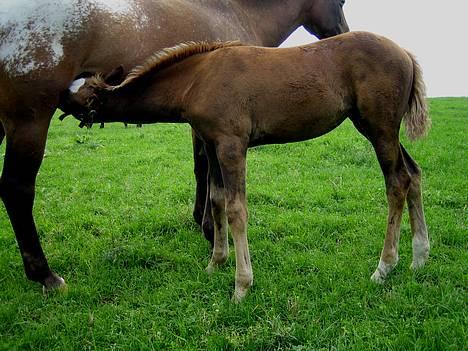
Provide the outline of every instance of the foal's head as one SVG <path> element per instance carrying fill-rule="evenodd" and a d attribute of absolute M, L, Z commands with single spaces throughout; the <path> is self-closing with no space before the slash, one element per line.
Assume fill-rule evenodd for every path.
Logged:
<path fill-rule="evenodd" d="M 86 123 L 103 121 L 103 117 L 104 111 L 101 111 L 113 86 L 119 84 L 123 79 L 123 68 L 120 66 L 105 77 L 98 75 L 78 79 L 73 82 L 66 93 L 62 95 L 61 103 L 61 107 L 65 112 Z"/>
<path fill-rule="evenodd" d="M 329 37 L 349 31 L 349 28 L 344 15 L 343 8 L 346 0 L 311 0 L 304 3 L 306 7 L 302 24 L 307 31 L 321 39 Z"/>

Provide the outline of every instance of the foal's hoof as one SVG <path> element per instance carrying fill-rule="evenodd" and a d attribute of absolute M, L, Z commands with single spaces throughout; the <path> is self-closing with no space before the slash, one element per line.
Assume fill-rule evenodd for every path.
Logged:
<path fill-rule="evenodd" d="M 416 242 L 417 243 L 413 243 L 413 259 L 412 263 L 410 267 L 412 270 L 416 270 L 422 268 L 425 264 L 429 257 L 429 253 L 430 249 L 429 244 L 428 242 L 424 242 L 420 243 Z"/>
<path fill-rule="evenodd" d="M 242 302 L 248 293 L 253 284 L 253 276 L 251 275 L 242 275 L 236 279 L 235 288 L 234 293 L 231 299 L 231 302 L 236 304 Z"/>
<path fill-rule="evenodd" d="M 425 264 L 427 260 L 427 257 L 421 257 L 417 258 L 414 258 L 411 264 L 410 268 L 413 270 L 417 270 L 423 267 Z"/>
<path fill-rule="evenodd" d="M 382 277 L 381 273 L 377 270 L 372 274 L 371 278 L 371 282 L 372 281 L 377 284 L 382 285 L 380 284 L 384 284 L 385 280 L 385 277 Z"/>
<path fill-rule="evenodd" d="M 66 292 L 68 289 L 67 285 L 62 277 L 61 277 L 54 273 L 52 273 L 52 275 L 46 278 L 44 282 L 43 289 L 43 294 L 47 294 L 54 291 L 62 292 Z"/>
<path fill-rule="evenodd" d="M 388 264 L 380 260 L 377 268 L 373 274 L 372 273 L 371 279 L 374 283 L 381 284 L 383 284 L 390 273 L 395 267 L 397 265 L 398 261 L 398 256 L 393 264 Z"/>
<path fill-rule="evenodd" d="M 235 289 L 234 293 L 231 299 L 231 302 L 235 304 L 238 304 L 242 302 L 245 298 L 247 294 L 249 289 Z"/>
<path fill-rule="evenodd" d="M 216 268 L 216 266 L 210 262 L 205 270 L 209 275 L 211 275 L 215 272 Z"/>

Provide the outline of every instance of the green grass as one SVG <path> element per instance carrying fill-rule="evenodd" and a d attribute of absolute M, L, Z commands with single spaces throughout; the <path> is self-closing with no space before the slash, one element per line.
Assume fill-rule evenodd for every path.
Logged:
<path fill-rule="evenodd" d="M 403 219 L 399 265 L 384 286 L 373 285 L 369 278 L 376 266 L 383 243 L 387 208 L 383 179 L 371 146 L 346 122 L 334 132 L 316 140 L 288 145 L 259 147 L 250 151 L 248 159 L 249 236 L 255 280 L 251 293 L 241 305 L 230 304 L 235 269 L 233 249 L 228 263 L 210 278 L 203 271 L 209 260 L 209 247 L 191 217 L 194 189 L 189 126 L 179 125 L 158 125 L 124 129 L 123 124 L 107 125 L 105 129 L 79 130 L 76 121 L 69 119 L 61 123 L 54 119 L 49 135 L 46 156 L 38 178 L 35 214 L 42 242 L 52 267 L 68 281 L 68 294 L 42 295 L 40 286 L 26 280 L 14 236 L 4 208 L 0 208 L 0 350 L 392 350 L 467 350 L 467 173 L 468 98 L 430 100 L 433 127 L 427 139 L 416 143 L 402 142 L 424 170 L 424 199 L 432 246 L 431 257 L 426 267 L 415 273 L 410 270 L 411 244 L 407 211 Z"/>

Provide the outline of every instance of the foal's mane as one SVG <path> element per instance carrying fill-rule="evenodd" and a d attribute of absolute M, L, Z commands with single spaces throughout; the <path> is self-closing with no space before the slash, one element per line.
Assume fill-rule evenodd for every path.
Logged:
<path fill-rule="evenodd" d="M 148 74 L 155 73 L 173 64 L 195 55 L 213 51 L 220 48 L 238 46 L 242 46 L 241 42 L 237 40 L 238 41 L 229 41 L 223 42 L 219 41 L 213 42 L 201 41 L 197 42 L 191 41 L 181 43 L 175 46 L 163 49 L 157 52 L 151 56 L 141 65 L 134 67 L 125 78 L 123 82 L 118 85 L 111 87 L 111 90 L 115 90 L 120 89 L 138 81 L 142 78 L 146 77 Z"/>

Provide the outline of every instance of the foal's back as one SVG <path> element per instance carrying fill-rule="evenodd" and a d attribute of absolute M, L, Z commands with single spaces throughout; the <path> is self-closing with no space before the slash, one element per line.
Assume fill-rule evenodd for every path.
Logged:
<path fill-rule="evenodd" d="M 385 99 L 386 108 L 399 111 L 403 114 L 408 102 L 412 80 L 412 63 L 405 51 L 388 39 L 367 32 L 351 32 L 308 45 L 290 48 L 277 49 L 247 46 L 224 48 L 208 54 L 201 61 L 203 77 L 198 85 L 197 104 L 206 100 L 206 112 L 211 122 L 216 118 L 219 122 L 219 128 L 231 129 L 235 128 L 249 132 L 251 145 L 305 140 L 322 135 L 333 129 L 359 108 L 370 108 Z M 215 99 L 202 97 L 217 97 Z"/>

